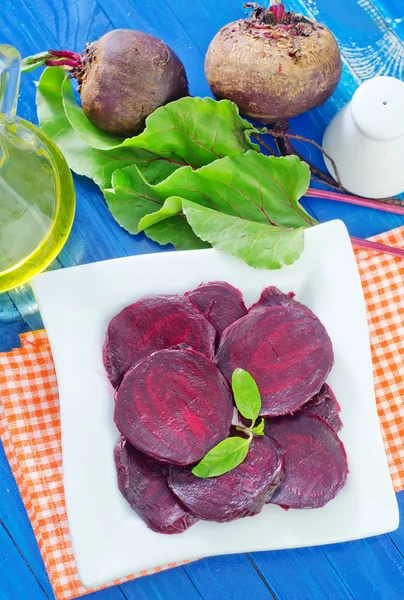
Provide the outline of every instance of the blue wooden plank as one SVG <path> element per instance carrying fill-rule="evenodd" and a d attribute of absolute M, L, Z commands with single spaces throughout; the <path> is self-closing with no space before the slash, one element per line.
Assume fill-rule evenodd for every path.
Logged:
<path fill-rule="evenodd" d="M 382 217 L 380 211 L 359 207 L 354 207 L 350 205 L 330 201 L 311 198 L 308 202 L 310 210 L 314 217 L 321 222 L 325 222 L 334 219 L 341 219 L 346 225 L 351 235 L 363 238 L 371 236 L 400 226 L 404 224 L 404 216 L 384 213 Z"/>
<path fill-rule="evenodd" d="M 404 16 L 403 5 L 401 0 L 373 0 L 373 4 L 378 10 L 383 17 L 385 22 L 389 25 L 394 32 L 403 40 L 404 38 Z"/>
<path fill-rule="evenodd" d="M 400 516 L 400 527 L 396 531 L 389 534 L 390 539 L 397 549 L 401 555 L 403 560 L 404 565 L 404 491 L 397 494 L 397 499 L 399 508 Z"/>
<path fill-rule="evenodd" d="M 346 0 L 342 7 L 339 2 L 312 0 L 308 3 L 301 0 L 292 0 L 289 4 L 292 8 L 303 6 L 316 18 L 336 33 L 343 55 L 356 75 L 362 80 L 379 75 L 391 75 L 402 79 L 404 71 L 404 46 L 397 34 L 386 22 L 370 0 L 364 0 L 360 2 L 353 0 Z"/>
<path fill-rule="evenodd" d="M 243 600 L 247 598 L 263 600 L 270 600 L 273 596 L 270 584 L 257 575 L 257 571 L 253 563 L 245 554 L 207 558 L 185 566 L 184 568 L 195 586 L 205 600 Z"/>
<path fill-rule="evenodd" d="M 52 591 L 43 563 L 36 540 L 33 533 L 31 525 L 18 491 L 18 488 L 4 453 L 3 447 L 0 441 L 0 518 L 4 527 L 12 537 L 16 546 L 19 550 L 36 575 L 40 585 L 50 597 L 52 595 Z M 0 577 L 0 590 L 1 588 L 1 575 Z"/>
<path fill-rule="evenodd" d="M 207 94 L 207 87 L 203 77 L 203 54 L 207 43 L 221 25 L 241 15 L 240 2 L 211 1 L 193 2 L 191 7 L 183 2 L 158 2 L 151 5 L 124 1 L 112 5 L 105 0 L 100 1 L 101 11 L 92 0 L 73 3 L 54 0 L 48 4 L 41 0 L 34 6 L 16 2 L 6 15 L 0 14 L 2 36 L 26 49 L 25 54 L 41 50 L 50 45 L 67 46 L 80 51 L 85 41 L 98 37 L 113 25 L 138 27 L 162 37 L 181 55 L 190 73 L 191 89 L 195 94 Z M 345 561 L 333 556 L 334 548 L 324 550 L 323 559 L 315 552 L 313 556 L 306 550 L 286 553 L 265 553 L 259 556 L 271 559 L 268 566 L 262 563 L 263 576 L 276 583 L 275 590 L 279 598 L 309 597 L 304 578 L 317 564 L 318 577 L 325 573 L 325 581 L 330 581 L 322 597 L 345 598 L 347 587 L 340 587 L 341 577 L 346 576 L 356 598 L 376 598 L 374 590 L 365 585 L 365 596 L 360 591 L 366 573 L 360 573 L 359 582 L 352 584 L 351 579 L 355 579 L 355 572 L 349 570 L 351 556 L 356 552 L 356 544 L 345 545 L 344 552 Z M 113 222 L 93 184 L 77 180 L 79 212 L 72 235 L 59 260 L 65 266 L 139 251 L 139 240 L 127 235 Z M 336 215 L 342 215 L 354 234 L 364 236 L 395 226 L 398 222 L 395 217 L 336 204 L 310 200 L 310 205 L 324 221 Z M 350 98 L 360 75 L 368 65 L 361 64 L 354 72 L 345 65 L 343 81 L 335 97 L 319 110 L 294 120 L 294 130 L 319 139 L 326 123 L 337 108 Z M 226 589 L 232 590 L 227 578 L 234 576 L 226 558 L 208 560 L 185 567 L 195 586 L 207 599 L 225 597 Z M 398 558 L 385 537 L 374 540 L 372 570 L 367 577 L 377 583 L 377 577 L 393 599 L 396 575 L 385 584 L 387 572 Z M 124 589 L 134 598 L 164 598 L 177 586 L 172 572 L 129 583 Z M 33 99 L 35 74 L 27 75 L 22 90 L 22 115 L 35 120 Z M 13 334 L 4 340 L 5 347 L 11 347 L 21 325 L 18 319 L 18 310 L 10 302 L 4 311 L 14 319 Z M 371 41 L 380 40 L 380 28 L 374 28 L 371 22 L 362 27 L 363 0 L 360 12 L 352 14 L 359 18 L 362 40 L 370 33 Z M 25 315 L 32 299 L 20 292 L 14 296 L 18 307 Z M 310 1 L 310 9 L 321 9 L 320 20 L 324 10 L 329 11 L 330 0 L 314 3 Z M 356 37 L 358 24 L 343 20 L 344 36 L 350 27 Z M 161 575 L 167 578 L 167 582 L 154 589 L 144 582 L 161 579 Z M 402 532 L 390 536 L 398 549 L 402 548 Z M 285 558 L 277 578 L 274 554 Z M 116 591 L 105 591 L 93 596 L 104 599 Z M 223 589 L 214 579 L 212 573 L 223 579 Z M 362 560 L 369 560 L 367 553 L 361 546 Z M 338 19 L 335 18 L 334 32 L 340 33 Z M 321 589 L 321 582 L 314 581 L 312 589 Z M 338 575 L 333 579 L 333 558 Z M 142 249 L 155 249 L 146 241 Z M 238 574 L 242 580 L 244 570 L 240 566 Z M 378 561 L 383 561 L 384 567 L 379 566 Z M 10 23 L 10 15 L 13 11 L 14 16 Z M 280 581 L 283 572 L 283 587 Z M 385 3 L 391 5 L 394 0 Z"/>
<path fill-rule="evenodd" d="M 275 596 L 279 600 L 310 600 L 314 598 L 325 599 L 352 600 L 353 596 L 343 581 L 336 573 L 333 567 L 318 547 L 290 551 L 260 552 L 251 554 L 252 560 L 261 573 L 265 580 L 271 587 Z"/>
<path fill-rule="evenodd" d="M 152 4 L 127 0 L 120 0 L 117 4 L 113 4 L 108 0 L 98 0 L 98 4 L 101 6 L 115 28 L 126 27 L 143 30 L 164 40 L 178 55 L 185 65 L 190 85 L 190 94 L 202 96 L 210 95 L 209 87 L 203 75 L 203 56 L 193 40 L 187 32 L 189 23 L 193 20 L 189 5 L 187 6 L 186 29 L 172 10 L 163 0 L 155 0 Z M 205 26 L 209 28 L 209 22 L 204 21 Z M 197 1 L 194 6 L 201 5 Z M 210 2 L 206 4 L 210 7 Z"/>
<path fill-rule="evenodd" d="M 182 567 L 178 567 L 167 571 L 163 571 L 154 575 L 140 578 L 124 584 L 120 586 L 126 600 L 178 600 L 183 598 L 188 600 L 202 600 L 202 597 L 186 574 Z"/>
<path fill-rule="evenodd" d="M 404 573 L 402 557 L 387 535 L 351 543 L 347 543 L 321 548 L 340 577 L 351 592 L 354 598 L 361 598 L 369 600 L 381 600 L 385 598 L 392 600 L 402 600 L 404 585 Z"/>
<path fill-rule="evenodd" d="M 0 600 L 4 598 L 8 600 L 32 600 L 48 598 L 53 600 L 54 596 L 30 522 L 19 494 L 18 488 L 4 453 L 3 447 L 0 441 Z M 117 586 L 101 592 L 88 595 L 89 600 L 124 600 L 125 597 Z"/>
<path fill-rule="evenodd" d="M 18 600 L 28 598 L 31 600 L 53 600 L 53 593 L 49 594 L 29 568 L 23 557 L 14 544 L 8 532 L 0 523 L 0 600 Z"/>
<path fill-rule="evenodd" d="M 0 294 L 0 352 L 8 351 L 14 347 L 20 347 L 19 336 L 20 334 L 29 329 L 28 325 L 24 322 L 18 309 L 7 294 Z"/>
<path fill-rule="evenodd" d="M 59 256 L 60 262 L 64 267 L 129 255 L 141 254 L 164 250 L 169 250 L 168 246 L 163 248 L 156 243 L 148 239 L 144 234 L 136 236 L 131 235 L 119 226 L 117 222 L 113 219 L 98 187 L 91 181 L 83 177 L 74 176 L 76 186 L 77 202 L 75 219 L 71 234 Z"/>
<path fill-rule="evenodd" d="M 115 586 L 113 587 L 104 589 L 100 591 L 87 594 L 80 597 L 86 600 L 126 600 L 126 597 L 120 586 Z"/>
<path fill-rule="evenodd" d="M 290 551 L 267 553 L 256 553 L 251 556 L 262 573 L 270 582 L 277 597 L 292 600 L 315 598 L 349 598 L 373 600 L 380 600 L 387 598 L 394 600 L 401 600 L 404 583 L 403 558 L 386 535 L 371 539 L 319 548 L 310 548 Z"/>

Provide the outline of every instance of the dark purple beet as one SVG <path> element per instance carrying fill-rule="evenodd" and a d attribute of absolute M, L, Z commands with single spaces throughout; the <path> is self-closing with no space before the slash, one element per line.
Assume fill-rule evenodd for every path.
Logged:
<path fill-rule="evenodd" d="M 183 505 L 187 507 L 192 513 L 201 519 L 219 522 L 225 522 L 244 517 L 258 514 L 276 489 L 282 476 L 282 455 L 278 444 L 267 436 L 255 437 L 252 442 L 246 459 L 236 468 L 218 477 L 204 479 L 193 476 L 191 467 L 183 469 L 171 466 L 169 470 L 168 485 Z"/>
<path fill-rule="evenodd" d="M 116 444 L 114 455 L 118 478 L 118 488 L 131 507 L 142 519 L 150 529 L 156 532 L 168 534 L 181 533 L 197 521 L 198 519 L 184 509 L 170 490 L 167 483 L 168 467 L 165 465 L 138 451 L 126 440 L 121 436 Z"/>
<path fill-rule="evenodd" d="M 230 382 L 234 369 L 241 368 L 247 370 L 254 378 L 260 391 L 262 399 L 261 415 L 268 417 L 277 416 L 295 412 L 319 391 L 330 372 L 334 359 L 331 341 L 323 325 L 311 312 L 296 310 L 281 305 L 251 312 L 228 327 L 223 334 L 215 360 L 226 379 Z"/>
<path fill-rule="evenodd" d="M 188 84 L 184 66 L 176 54 L 161 40 L 144 32 L 128 29 L 117 29 L 109 32 L 96 41 L 87 45 L 85 52 L 81 54 L 68 51 L 48 51 L 51 58 L 44 63 L 50 66 L 62 65 L 78 80 L 83 111 L 91 122 L 106 132 L 126 137 L 136 135 L 144 126 L 146 117 L 159 107 L 184 96 L 188 96 Z"/>
<path fill-rule="evenodd" d="M 191 302 L 183 296 L 172 295 L 149 296 L 125 308 L 112 319 L 109 324 L 103 351 L 104 365 L 113 386 L 118 387 L 126 371 L 142 359 L 155 351 L 183 344 L 187 345 L 204 354 L 209 358 L 213 358 L 215 347 L 215 329 Z"/>
<path fill-rule="evenodd" d="M 340 408 L 339 404 L 334 394 L 329 385 L 326 382 L 322 387 L 318 394 L 304 405 L 303 405 L 302 410 L 317 415 L 327 422 L 334 430 L 336 432 L 340 431 L 343 425 L 339 416 Z"/>
<path fill-rule="evenodd" d="M 279 486 L 269 502 L 288 508 L 318 508 L 323 506 L 336 496 L 344 486 L 346 482 L 348 471 L 347 459 L 344 447 L 334 430 L 322 419 L 318 416 L 301 411 L 295 415 L 266 420 L 265 427 L 265 433 L 278 441 L 284 452 L 284 476 Z"/>
<path fill-rule="evenodd" d="M 140 362 L 127 372 L 116 394 L 115 411 L 114 419 L 119 431 L 139 450 L 161 461 L 179 465 L 187 465 L 197 462 L 212 448 L 229 434 L 233 411 L 233 405 L 230 391 L 224 378 L 214 363 L 198 352 L 186 349 L 170 349 L 155 352 Z"/>
<path fill-rule="evenodd" d="M 215 328 L 219 338 L 225 329 L 232 323 L 247 314 L 247 310 L 243 300 L 242 294 L 238 289 L 223 281 L 219 281 L 200 285 L 199 287 L 185 294 L 189 299 L 209 321 Z"/>

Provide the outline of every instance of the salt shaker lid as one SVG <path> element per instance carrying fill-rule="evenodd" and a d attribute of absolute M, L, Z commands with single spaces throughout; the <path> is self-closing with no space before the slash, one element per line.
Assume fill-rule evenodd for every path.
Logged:
<path fill-rule="evenodd" d="M 381 140 L 390 140 L 404 135 L 404 82 L 392 77 L 384 76 L 380 76 L 365 81 L 357 90 L 352 99 L 351 109 L 353 118 L 357 126 L 361 129 L 363 133 L 373 138 Z"/>

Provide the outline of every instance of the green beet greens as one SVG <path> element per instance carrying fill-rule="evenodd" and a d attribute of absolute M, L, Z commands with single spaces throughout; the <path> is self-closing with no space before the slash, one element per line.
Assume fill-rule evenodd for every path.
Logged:
<path fill-rule="evenodd" d="M 277 269 L 298 259 L 304 247 L 304 229 L 316 223 L 300 205 L 299 200 L 307 190 L 310 178 L 309 167 L 296 157 L 267 157 L 249 137 L 259 131 L 240 117 L 236 105 L 228 101 L 186 97 L 158 109 L 148 117 L 144 131 L 135 137 L 124 140 L 101 131 L 89 121 L 76 101 L 70 80 L 61 68 L 52 67 L 44 70 L 37 89 L 37 107 L 40 126 L 57 144 L 74 172 L 92 178 L 101 189 L 112 215 L 121 226 L 134 235 L 142 231 L 151 239 L 163 245 L 171 242 L 177 249 L 194 249 L 212 246 L 242 259 L 252 267 Z M 232 442 L 236 453 L 245 451 L 236 447 L 238 442 Z"/>

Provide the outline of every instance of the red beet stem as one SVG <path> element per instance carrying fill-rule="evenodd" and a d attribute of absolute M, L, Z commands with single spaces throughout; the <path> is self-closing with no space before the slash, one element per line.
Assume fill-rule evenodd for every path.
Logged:
<path fill-rule="evenodd" d="M 274 1 L 276 2 L 272 4 L 269 9 L 272 14 L 274 14 L 276 21 L 278 22 L 282 20 L 285 14 L 285 8 L 284 4 L 283 4 L 277 0 Z"/>
<path fill-rule="evenodd" d="M 77 61 L 81 61 L 82 55 L 78 53 L 70 51 L 64 50 L 52 50 L 52 49 L 48 51 L 49 55 L 60 57 Z"/>
<path fill-rule="evenodd" d="M 58 59 L 54 60 L 49 60 L 45 61 L 45 65 L 48 66 L 68 66 L 74 68 L 79 66 L 80 62 L 67 59 Z"/>
<path fill-rule="evenodd" d="M 341 193 L 310 188 L 309 188 L 305 196 L 343 202 L 361 206 L 395 214 L 404 215 L 404 206 L 389 204 L 376 200 L 369 199 Z"/>
<path fill-rule="evenodd" d="M 388 254 L 402 258 L 404 258 L 404 249 L 394 247 L 385 245 L 355 237 L 351 236 L 351 240 L 352 244 L 356 247 L 374 251 Z"/>

